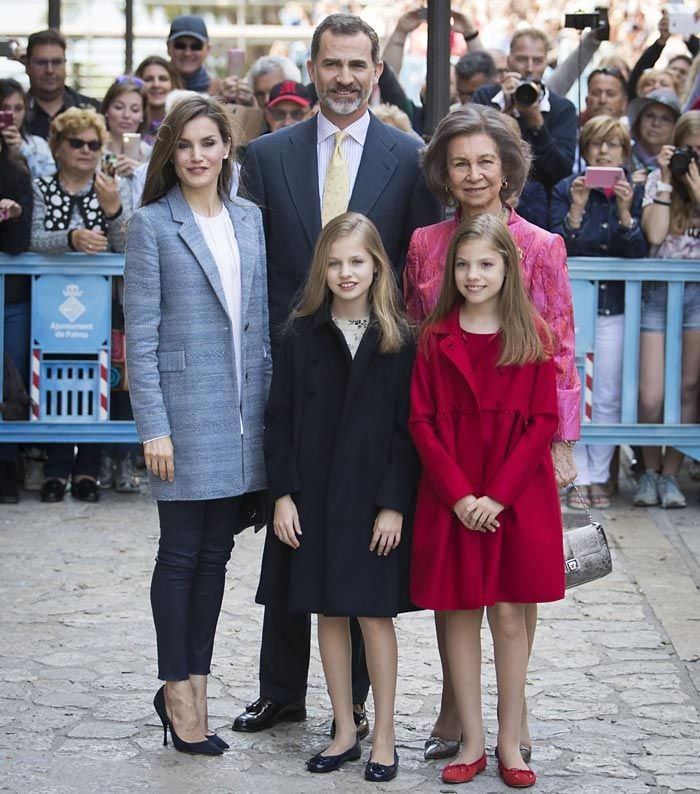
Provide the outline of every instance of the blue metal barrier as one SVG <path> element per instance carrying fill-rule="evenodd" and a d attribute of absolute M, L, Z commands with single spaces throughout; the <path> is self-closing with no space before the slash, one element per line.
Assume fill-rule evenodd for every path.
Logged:
<path fill-rule="evenodd" d="M 581 423 L 581 439 L 590 443 L 649 445 L 670 445 L 696 459 L 700 459 L 700 424 L 680 424 L 683 296 L 685 282 L 700 281 L 700 261 L 686 260 L 587 258 L 573 258 L 568 261 L 574 299 L 577 365 L 582 372 L 584 355 L 594 349 L 597 306 L 597 280 L 626 281 L 625 302 L 621 415 L 621 424 Z M 667 282 L 668 290 L 665 344 L 664 394 L 664 424 L 639 424 L 637 420 L 639 385 L 640 316 L 641 312 L 642 283 L 646 281 Z"/>
<path fill-rule="evenodd" d="M 589 442 L 648 445 L 671 445 L 700 460 L 700 425 L 680 425 L 680 409 L 683 291 L 685 282 L 700 280 L 700 262 L 684 260 L 573 258 L 568 261 L 574 299 L 578 365 L 582 368 L 585 354 L 594 350 L 598 280 L 624 280 L 626 284 L 626 307 L 624 327 L 623 382 L 621 423 L 617 425 L 582 423 L 582 440 Z M 667 313 L 664 424 L 637 424 L 637 411 L 639 380 L 639 331 L 642 284 L 645 280 L 668 282 L 668 309 Z M 137 440 L 134 422 L 108 420 L 88 422 L 3 422 L 0 414 L 0 442 L 133 442 Z M 111 278 L 123 273 L 123 256 L 115 254 L 46 256 L 35 254 L 26 254 L 19 257 L 0 256 L 0 351 L 3 345 L 4 278 L 7 274 L 41 275 L 51 274 L 74 275 L 99 275 Z M 0 367 L 0 394 L 2 394 L 2 367 Z"/>
<path fill-rule="evenodd" d="M 33 379 L 36 420 L 4 423 L 0 413 L 0 442 L 71 443 L 135 443 L 138 439 L 134 422 L 109 420 L 107 410 L 108 400 L 100 370 L 109 372 L 112 278 L 123 274 L 124 256 L 117 254 L 89 255 L 73 253 L 55 256 L 25 254 L 18 257 L 0 256 L 0 351 L 4 343 L 4 278 L 12 273 L 32 277 L 32 336 L 30 347 L 33 353 L 30 370 L 41 384 L 39 389 Z M 0 395 L 2 394 L 3 372 L 0 366 Z M 43 311 L 51 303 L 51 311 Z"/>

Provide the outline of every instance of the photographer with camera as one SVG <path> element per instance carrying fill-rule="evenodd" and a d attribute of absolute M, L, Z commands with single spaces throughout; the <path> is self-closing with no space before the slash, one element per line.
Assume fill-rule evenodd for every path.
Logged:
<path fill-rule="evenodd" d="M 514 117 L 518 122 L 523 139 L 531 145 L 534 157 L 533 179 L 542 183 L 548 192 L 562 179 L 570 175 L 573 165 L 577 133 L 577 120 L 575 108 L 571 102 L 548 89 L 542 82 L 542 77 L 547 65 L 546 58 L 548 43 L 546 35 L 538 29 L 528 28 L 516 32 L 511 41 L 508 63 L 509 72 L 505 73 L 501 86 L 486 86 L 476 91 L 472 98 L 474 103 L 494 106 Z"/>
<path fill-rule="evenodd" d="M 647 180 L 643 202 L 642 228 L 651 246 L 650 256 L 659 258 L 700 260 L 700 111 L 690 111 L 681 116 L 674 127 L 671 145 L 663 145 L 658 157 L 659 169 L 652 171 Z M 639 422 L 663 423 L 665 346 L 667 283 L 649 282 L 644 285 L 641 317 Z M 698 418 L 698 399 L 700 392 L 700 282 L 686 282 L 684 293 L 682 328 L 681 423 L 695 423 Z M 686 506 L 686 500 L 676 480 L 684 455 L 674 448 L 645 447 L 643 451 L 645 470 L 635 489 L 633 504 L 643 506 L 659 504 L 664 508 L 681 508 Z"/>
<path fill-rule="evenodd" d="M 631 165 L 633 172 L 633 182 L 644 182 L 649 174 L 659 166 L 658 158 L 664 146 L 671 143 L 675 123 L 681 114 L 680 103 L 675 93 L 667 89 L 656 89 L 643 97 L 639 97 L 630 103 L 628 110 L 630 129 L 634 142 L 631 155 Z"/>

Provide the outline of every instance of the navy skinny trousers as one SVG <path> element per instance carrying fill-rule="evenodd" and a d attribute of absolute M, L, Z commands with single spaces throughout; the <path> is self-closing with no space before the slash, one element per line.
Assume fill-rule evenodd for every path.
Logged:
<path fill-rule="evenodd" d="M 158 660 L 158 677 L 162 680 L 185 680 L 191 675 L 209 675 L 215 634 L 223 596 L 226 568 L 234 543 L 234 527 L 237 519 L 241 496 L 220 499 L 196 501 L 157 501 L 161 534 L 151 586 L 151 603 L 157 638 Z"/>

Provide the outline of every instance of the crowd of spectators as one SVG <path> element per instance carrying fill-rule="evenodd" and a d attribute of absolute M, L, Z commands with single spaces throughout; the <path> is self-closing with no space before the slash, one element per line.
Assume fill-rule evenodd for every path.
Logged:
<path fill-rule="evenodd" d="M 611 7 L 610 22 L 584 33 L 568 52 L 557 52 L 562 21 L 544 13 L 545 4 L 491 4 L 472 15 L 453 12 L 452 52 L 463 53 L 452 61 L 451 111 L 473 102 L 498 108 L 532 149 L 533 166 L 521 195 L 510 200 L 523 218 L 563 237 L 569 256 L 700 259 L 700 43 L 694 35 L 682 40 L 670 34 L 667 13 L 660 15 L 657 39 L 648 47 L 633 24 L 620 21 L 620 4 Z M 207 69 L 210 42 L 205 22 L 196 15 L 175 17 L 163 53 L 149 56 L 129 75 L 117 76 L 101 102 L 66 86 L 66 41 L 55 29 L 34 33 L 20 51 L 30 81 L 27 93 L 15 79 L 0 80 L 0 252 L 7 253 L 123 252 L 128 219 L 139 204 L 153 142 L 166 115 L 181 98 L 195 92 L 217 96 L 230 105 L 240 126 L 239 158 L 248 140 L 303 121 L 318 111 L 316 90 L 290 58 L 270 54 L 253 61 L 246 75 L 217 76 Z M 25 450 L 26 485 L 39 490 L 42 501 L 61 501 L 69 483 L 74 498 L 97 502 L 101 485 L 126 493 L 139 490 L 136 446 L 50 445 L 44 450 Z M 379 119 L 423 140 L 425 85 L 418 104 L 410 99 L 398 79 L 405 54 L 424 33 L 424 16 L 412 8 L 401 16 L 383 46 L 384 69 L 373 95 L 372 110 Z M 593 421 L 620 422 L 624 281 L 599 283 L 593 402 Z M 641 422 L 660 422 L 663 414 L 665 290 L 662 284 L 646 284 L 642 308 L 639 417 Z M 634 504 L 681 508 L 686 502 L 676 480 L 683 456 L 674 450 L 643 449 L 643 469 L 634 496 Z M 697 422 L 700 375 L 700 288 L 696 282 L 686 284 L 683 323 L 682 422 Z M 29 341 L 29 280 L 10 275 L 5 290 L 5 352 L 26 384 Z M 585 502 L 601 508 L 610 504 L 612 447 L 578 444 L 575 456 Z M 20 450 L 7 444 L 0 446 L 0 503 L 19 499 Z M 131 418 L 127 391 L 112 399 L 112 418 Z M 566 96 L 581 80 L 581 113 Z M 116 333 L 123 329 L 117 284 L 113 325 Z M 600 57 L 600 45 L 612 36 L 617 54 Z M 589 179 L 588 168 L 603 169 L 609 181 Z M 482 41 L 495 42 L 501 30 L 504 49 L 486 49 Z M 234 191 L 238 190 L 238 168 L 234 168 Z"/>

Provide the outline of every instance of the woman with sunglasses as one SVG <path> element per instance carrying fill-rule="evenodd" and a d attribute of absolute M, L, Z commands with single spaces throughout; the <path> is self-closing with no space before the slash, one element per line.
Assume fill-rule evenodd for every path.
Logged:
<path fill-rule="evenodd" d="M 123 74 L 115 80 L 106 93 L 102 105 L 101 111 L 104 116 L 108 132 L 105 149 L 116 155 L 115 172 L 118 176 L 131 177 L 135 168 L 150 157 L 151 147 L 141 139 L 137 146 L 132 147 L 125 143 L 122 135 L 127 134 L 142 134 L 145 126 L 146 104 L 146 97 L 143 80 Z"/>
<path fill-rule="evenodd" d="M 49 145 L 57 166 L 56 176 L 35 180 L 33 193 L 34 203 L 30 250 L 40 253 L 57 254 L 74 251 L 92 255 L 105 251 L 122 252 L 125 246 L 126 227 L 132 211 L 130 187 L 127 180 L 120 180 L 107 176 L 99 170 L 100 158 L 108 135 L 103 119 L 93 108 L 72 107 L 60 114 L 52 121 L 49 134 Z M 77 460 L 73 461 L 73 444 L 50 445 L 40 499 L 45 502 L 57 502 L 63 499 L 68 479 L 72 476 L 71 496 L 83 501 L 96 502 L 99 497 L 96 482 L 100 456 L 100 445 L 80 444 Z"/>
<path fill-rule="evenodd" d="M 184 84 L 170 62 L 159 56 L 154 55 L 146 58 L 141 62 L 135 71 L 135 75 L 143 81 L 147 105 L 144 138 L 145 142 L 152 145 L 159 127 L 166 115 L 166 98 L 171 91 L 184 88 Z"/>
<path fill-rule="evenodd" d="M 32 178 L 50 176 L 55 173 L 56 167 L 47 142 L 39 136 L 30 134 L 26 122 L 26 114 L 27 106 L 25 93 L 20 83 L 13 79 L 8 78 L 0 80 L 0 135 L 10 151 L 13 157 L 21 156 L 25 160 Z"/>

